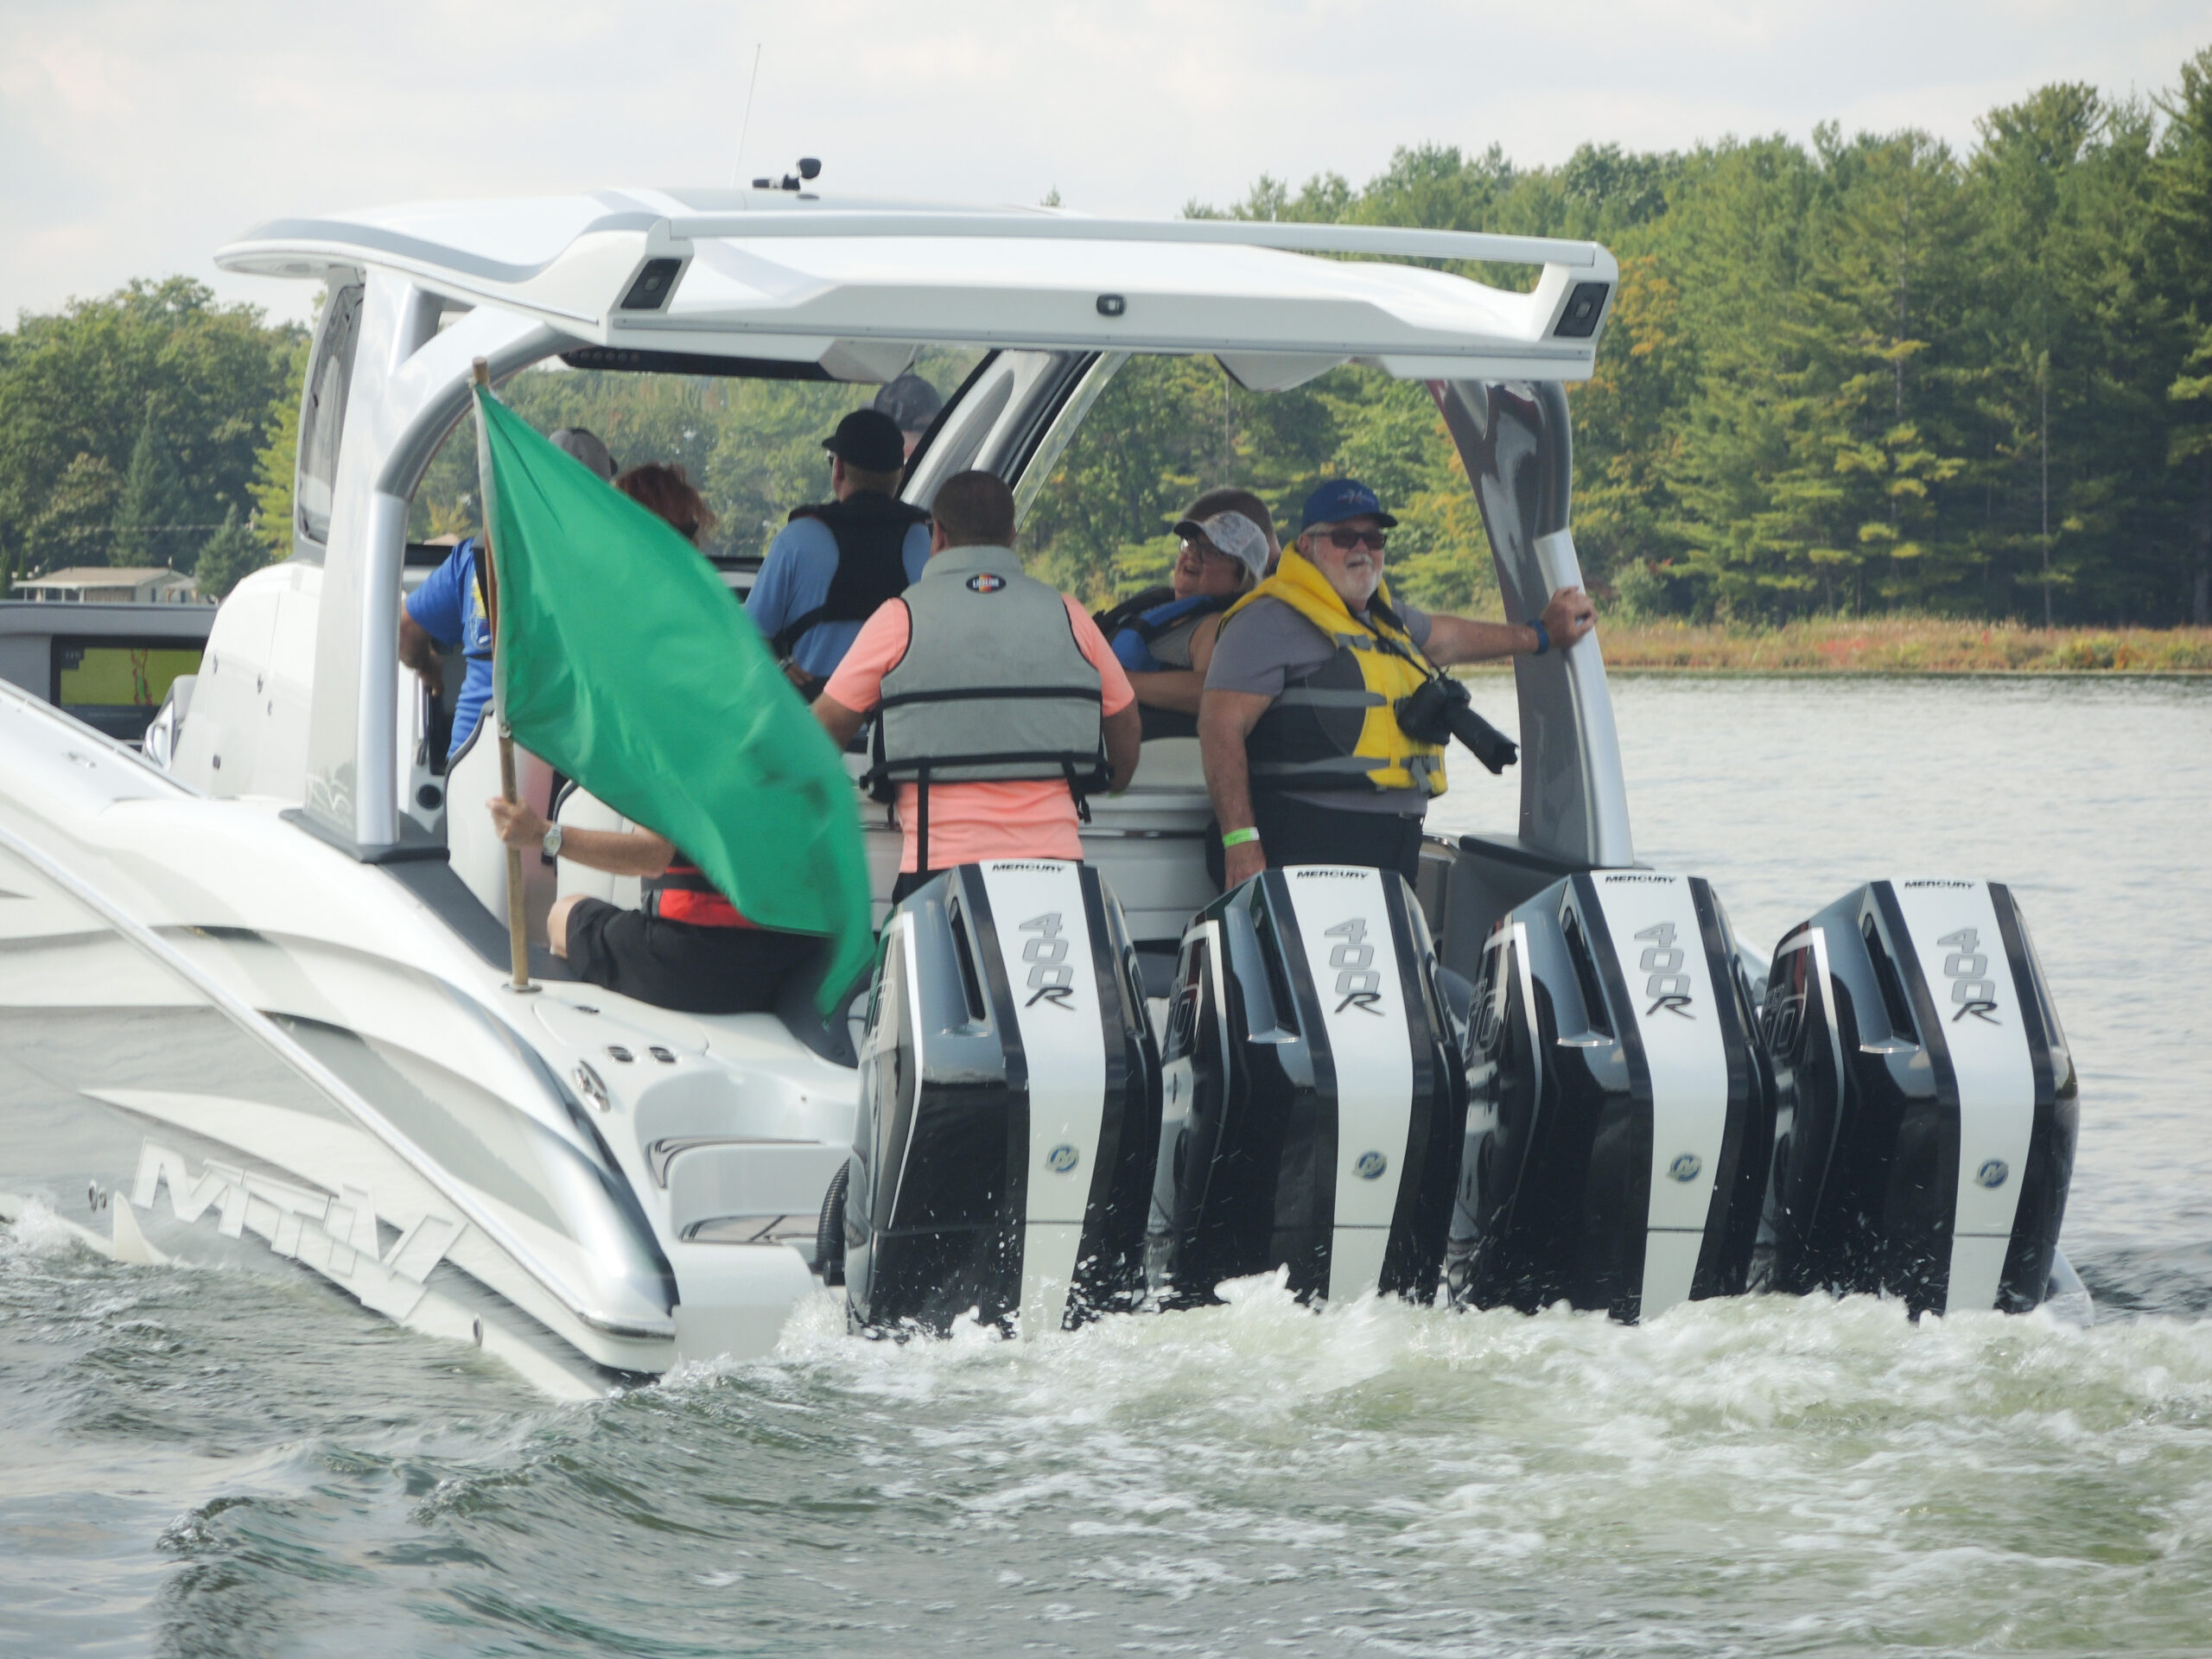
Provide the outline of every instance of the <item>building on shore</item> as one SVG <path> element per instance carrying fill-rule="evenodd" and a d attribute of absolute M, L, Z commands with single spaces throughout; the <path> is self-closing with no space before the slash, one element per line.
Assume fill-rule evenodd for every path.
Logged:
<path fill-rule="evenodd" d="M 18 598 L 39 601 L 127 603 L 197 603 L 196 582 L 192 575 L 161 567 L 70 567 L 36 577 L 16 580 L 13 587 Z"/>

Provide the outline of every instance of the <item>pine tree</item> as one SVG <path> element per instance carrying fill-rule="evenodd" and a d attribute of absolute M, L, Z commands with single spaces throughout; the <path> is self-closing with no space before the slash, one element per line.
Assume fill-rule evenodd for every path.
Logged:
<path fill-rule="evenodd" d="M 114 519 L 107 563 L 118 566 L 170 566 L 187 543 L 175 527 L 187 523 L 189 509 L 158 402 L 148 404 L 125 475 Z"/>
<path fill-rule="evenodd" d="M 104 457 L 79 453 L 64 467 L 28 529 L 25 570 L 41 573 L 74 565 L 101 563 L 100 551 L 107 541 L 122 485 Z"/>
<path fill-rule="evenodd" d="M 2212 626 L 2212 48 L 2206 48 L 2182 67 L 2179 88 L 2162 106 L 2170 122 L 2157 160 L 2156 204 L 2161 232 L 2160 276 L 2171 305 L 2185 329 L 2187 354 L 2165 391 L 2175 417 L 2167 457 L 2181 486 L 2188 539 L 2183 580 L 2187 595 L 2185 613 L 2197 626 Z"/>
<path fill-rule="evenodd" d="M 248 486 L 254 506 L 254 526 L 272 561 L 290 556 L 294 543 L 294 491 L 302 392 L 311 341 L 303 336 L 290 353 L 288 374 L 269 414 L 264 440 L 255 455 L 255 471 Z"/>
<path fill-rule="evenodd" d="M 1681 554 L 1674 567 L 1697 613 L 1770 616 L 1835 602 L 1832 578 L 1813 552 L 1827 540 L 1820 514 L 1834 485 L 1817 467 L 1785 480 L 1802 448 L 1804 353 L 1782 326 L 1803 275 L 1805 228 L 1820 181 L 1809 156 L 1779 139 L 1702 148 L 1688 157 L 1668 215 L 1655 226 L 1656 269 L 1678 288 L 1676 376 L 1685 393 L 1679 404 L 1648 416 L 1678 435 L 1659 484 L 1671 506 L 1669 531 Z"/>
<path fill-rule="evenodd" d="M 1946 509 L 1945 487 L 1964 467 L 1955 406 L 1962 359 L 1959 306 L 1963 289 L 1961 242 L 1965 217 L 1960 169 L 1948 149 L 1916 132 L 1824 146 L 1830 189 L 1815 232 L 1815 247 L 1800 296 L 1810 387 L 1824 406 L 1825 422 L 1808 457 L 1817 469 L 1821 450 L 1839 492 L 1829 526 L 1852 577 L 1851 609 L 1866 609 L 1869 599 L 1947 607 L 1970 571 L 1971 553 Z"/>
<path fill-rule="evenodd" d="M 223 524 L 211 535 L 199 551 L 194 569 L 200 599 L 217 601 L 227 596 L 244 576 L 270 563 L 265 545 L 251 526 L 241 522 L 236 505 L 228 508 Z"/>
<path fill-rule="evenodd" d="M 1669 483 L 1679 467 L 1683 437 L 1678 418 L 1687 396 L 1684 344 L 1679 327 L 1681 291 L 1649 253 L 1624 256 L 1606 341 L 1590 382 L 1569 391 L 1574 429 L 1573 531 L 1586 578 L 1641 611 L 1659 612 L 1688 597 L 1687 588 L 1673 580 L 1683 549 L 1670 524 L 1674 511 Z"/>
<path fill-rule="evenodd" d="M 2062 290 L 2063 221 L 2079 206 L 2071 175 L 2104 123 L 2105 111 L 2094 89 L 2082 84 L 2045 86 L 2020 104 L 1994 110 L 1978 124 L 1982 143 L 1971 172 L 1983 210 L 1979 252 L 1986 276 L 1980 318 L 1986 360 L 1980 402 L 1983 442 L 1974 470 L 1983 510 L 1977 536 L 2005 603 L 2016 593 L 2032 596 L 2039 620 L 2054 619 L 2056 587 L 2068 580 L 2063 556 L 2054 569 L 2050 456 L 2052 364 L 2070 364 L 2076 353 Z M 2062 450 L 2066 411 L 2061 391 Z"/>

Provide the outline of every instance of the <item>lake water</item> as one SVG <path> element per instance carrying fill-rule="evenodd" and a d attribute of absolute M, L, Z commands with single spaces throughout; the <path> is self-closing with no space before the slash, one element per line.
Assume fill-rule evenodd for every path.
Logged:
<path fill-rule="evenodd" d="M 1910 1323 L 1895 1304 L 1752 1299 L 1686 1306 L 1636 1330 L 1581 1315 L 1458 1314 L 1370 1302 L 1311 1314 L 1262 1285 L 1219 1309 L 1113 1321 L 1023 1346 L 972 1338 L 900 1347 L 850 1340 L 825 1297 L 766 1363 L 696 1370 L 598 1403 L 550 1407 L 481 1357 L 391 1328 L 313 1281 L 109 1265 L 35 1218 L 0 1236 L 0 1654 L 591 1654 L 1764 1655 L 2212 1652 L 2212 1103 L 2205 977 L 2212 964 L 2212 683 L 1643 679 L 1615 686 L 1641 860 L 1709 876 L 1753 947 L 1871 876 L 1983 874 L 2012 882 L 2037 940 L 2082 1077 L 2083 1130 L 2064 1243 L 2101 1305 L 2094 1329 L 1992 1314 Z M 1511 790 L 1461 760 L 1439 826 L 1511 828 Z M 1477 701 L 1510 729 L 1510 687 L 1484 679 Z"/>

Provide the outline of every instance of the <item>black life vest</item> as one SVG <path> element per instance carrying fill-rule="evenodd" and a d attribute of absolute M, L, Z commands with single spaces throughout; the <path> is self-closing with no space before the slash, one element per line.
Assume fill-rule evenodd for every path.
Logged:
<path fill-rule="evenodd" d="M 1116 639 L 1120 633 L 1135 633 L 1154 661 L 1170 671 L 1192 670 L 1194 635 L 1206 619 L 1228 610 L 1233 599 L 1197 594 L 1177 600 L 1170 588 L 1162 590 L 1168 597 L 1122 621 L 1109 640 Z M 1195 714 L 1154 706 L 1139 701 L 1141 741 L 1197 735 L 1197 721 Z"/>
<path fill-rule="evenodd" d="M 874 491 L 861 491 L 843 500 L 804 505 L 791 512 L 790 522 L 810 517 L 825 524 L 836 539 L 839 557 L 823 603 L 789 620 L 769 642 L 779 658 L 787 661 L 800 640 L 817 625 L 833 621 L 864 621 L 884 603 L 903 593 L 909 584 L 902 551 L 909 530 L 929 520 L 928 512 Z"/>
<path fill-rule="evenodd" d="M 1120 630 L 1132 625 L 1145 613 L 1173 601 L 1175 596 L 1172 587 L 1160 586 L 1148 588 L 1118 602 L 1107 610 L 1093 613 L 1093 620 L 1109 644 Z"/>
<path fill-rule="evenodd" d="M 1192 644 L 1196 632 L 1206 618 L 1228 610 L 1234 598 L 1193 594 L 1182 600 L 1172 600 L 1122 624 L 1119 632 L 1135 633 L 1154 658 L 1171 671 L 1192 668 Z"/>

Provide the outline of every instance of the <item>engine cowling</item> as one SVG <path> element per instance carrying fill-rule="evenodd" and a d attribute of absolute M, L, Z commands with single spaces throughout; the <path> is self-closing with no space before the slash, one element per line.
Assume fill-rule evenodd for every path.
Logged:
<path fill-rule="evenodd" d="M 1746 981 L 1723 907 L 1702 879 L 1640 870 L 1605 870 L 1562 879 L 1503 917 L 1487 938 L 1469 1043 L 1471 1109 L 1451 1238 L 1449 1277 L 1455 1302 L 1533 1311 L 1559 1300 L 1635 1321 L 1684 1300 L 1740 1293 L 1746 1288 L 1770 1142 L 1774 1096 Z"/>
<path fill-rule="evenodd" d="M 1165 1099 L 1147 1266 L 1154 1294 L 1167 1304 L 1208 1300 L 1221 1281 L 1285 1268 L 1296 1294 L 1340 1300 L 1377 1288 L 1426 1303 L 1437 1289 L 1465 1110 L 1465 1074 L 1428 933 L 1417 904 L 1401 877 L 1368 868 L 1296 867 L 1265 872 L 1202 911 L 1182 940 L 1164 1051 Z"/>
<path fill-rule="evenodd" d="M 1098 1313 L 1131 1306 L 1141 1296 L 1144 1232 L 1160 1121 L 1160 1068 L 1133 947 L 1112 892 L 1094 870 L 1062 861 L 1000 861 L 960 867 L 910 894 L 885 928 L 860 1060 L 861 1103 L 845 1205 L 846 1277 L 852 1319 L 862 1328 L 943 1330 L 968 1314 L 1027 1332 L 1063 1328 Z"/>
<path fill-rule="evenodd" d="M 2078 1133 L 2078 1084 L 2041 968 L 2013 895 L 2001 883 L 1913 879 L 1867 883 L 1790 931 L 1776 948 L 1764 1008 L 1766 1043 L 1776 1061 L 1780 1111 L 1755 1278 L 1779 1291 L 1883 1292 L 1904 1297 L 1912 1310 L 2031 1309 L 2043 1300 L 2050 1282 Z"/>

